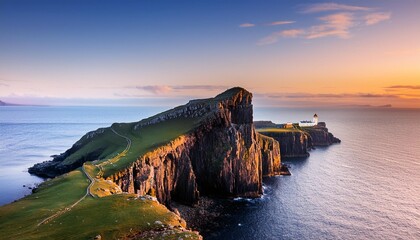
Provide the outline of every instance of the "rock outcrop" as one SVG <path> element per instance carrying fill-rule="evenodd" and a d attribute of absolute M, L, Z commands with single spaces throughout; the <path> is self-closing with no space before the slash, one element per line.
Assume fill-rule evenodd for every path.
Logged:
<path fill-rule="evenodd" d="M 283 129 L 280 131 L 275 130 L 281 127 L 281 125 L 273 123 L 269 121 L 260 121 L 256 123 L 257 128 L 264 129 L 270 129 L 259 132 L 266 136 L 271 137 L 276 140 L 280 143 L 281 158 L 309 157 L 309 151 L 315 147 L 322 146 L 327 146 L 331 145 L 335 143 L 339 143 L 342 141 L 340 139 L 336 138 L 333 134 L 329 132 L 325 122 L 320 122 L 317 126 L 311 127 L 307 127 L 300 129 Z"/>
<path fill-rule="evenodd" d="M 303 131 L 288 131 L 286 132 L 266 132 L 260 133 L 266 136 L 271 137 L 276 140 L 280 143 L 280 147 L 281 157 L 284 158 L 307 157 L 310 156 L 309 151 L 312 147 L 311 136 L 307 133 Z"/>
<path fill-rule="evenodd" d="M 331 145 L 335 143 L 340 143 L 341 141 L 340 139 L 336 138 L 333 134 L 329 132 L 325 122 L 321 122 L 318 124 L 319 125 L 312 128 L 305 129 L 305 131 L 309 134 L 311 138 L 312 146 L 327 146 Z"/>
<path fill-rule="evenodd" d="M 188 204 L 194 204 L 198 199 L 200 195 L 214 195 L 226 197 L 259 197 L 262 193 L 262 177 L 279 174 L 281 167 L 279 143 L 272 138 L 262 136 L 257 133 L 254 127 L 253 120 L 252 94 L 241 88 L 232 88 L 214 98 L 190 101 L 189 103 L 133 124 L 130 131 L 140 134 L 143 128 L 173 119 L 182 118 L 192 118 L 200 122 L 192 130 L 161 146 L 156 147 L 144 154 L 139 154 L 137 159 L 133 159 L 131 164 L 125 168 L 105 177 L 113 181 L 125 192 L 131 193 L 155 195 L 160 202 L 169 206 L 172 199 Z M 70 149 L 50 162 L 46 162 L 35 166 L 30 169 L 31 173 L 47 176 L 54 171 L 61 173 L 71 170 L 89 159 L 85 156 L 78 159 L 68 168 L 57 168 L 62 162 L 89 142 L 87 138 L 96 134 L 104 134 L 107 130 L 100 132 L 91 132 L 86 135 Z M 92 160 L 96 159 L 105 149 L 101 147 L 90 152 Z"/>
<path fill-rule="evenodd" d="M 197 116 L 194 110 L 199 111 L 206 109 L 210 110 L 212 114 L 200 113 L 209 116 L 191 133 L 180 137 L 166 145 L 158 148 L 142 156 L 124 171 L 109 177 L 120 186 L 123 191 L 135 193 L 142 195 L 155 193 L 159 201 L 168 205 L 172 199 L 188 204 L 192 204 L 196 202 L 201 194 L 229 197 L 259 197 L 262 193 L 262 175 L 274 175 L 280 172 L 280 159 L 279 144 L 274 139 L 262 136 L 255 131 L 252 120 L 252 95 L 243 89 L 237 88 L 224 93 L 211 100 L 205 102 L 218 107 L 216 109 L 205 104 L 199 107 L 190 108 L 186 111 L 180 109 L 176 112 L 183 112 L 182 116 L 190 115 Z M 150 120 L 154 123 L 145 122 L 147 125 L 173 118 L 179 117 L 178 113 L 160 116 L 159 120 Z"/>

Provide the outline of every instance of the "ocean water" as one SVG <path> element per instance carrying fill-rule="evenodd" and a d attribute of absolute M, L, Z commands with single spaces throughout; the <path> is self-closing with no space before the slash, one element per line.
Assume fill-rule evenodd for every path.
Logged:
<path fill-rule="evenodd" d="M 264 179 L 264 197 L 254 200 L 245 199 L 229 202 L 230 206 L 223 218 L 219 219 L 222 227 L 205 235 L 205 239 L 420 239 L 420 111 L 387 109 L 296 109 L 262 108 L 254 106 L 254 119 L 259 120 L 272 120 L 277 123 L 310 119 L 315 112 L 319 115 L 320 121 L 326 121 L 331 132 L 342 140 L 341 144 L 314 150 L 309 158 L 288 160 L 284 161 L 290 166 L 292 176 L 283 176 Z M 108 126 L 114 122 L 127 122 L 136 121 L 162 111 L 165 108 L 126 107 L 1 107 L 0 112 L 0 205 L 6 204 L 32 192 L 28 187 L 43 180 L 27 174 L 27 168 L 38 162 L 49 160 L 51 155 L 63 152 L 88 131 Z"/>
<path fill-rule="evenodd" d="M 26 195 L 31 193 L 31 189 L 39 183 L 43 181 L 43 179 L 28 174 L 27 169 L 36 163 L 52 159 L 50 155 L 60 154 L 69 148 L 86 133 L 101 127 L 107 127 L 116 122 L 133 122 L 158 113 L 166 109 L 161 107 L 43 107 L 12 106 L 8 107 L 0 107 L 0 206 L 9 203 Z"/>
<path fill-rule="evenodd" d="M 315 110 L 321 121 L 326 121 L 328 129 L 343 141 L 340 144 L 314 150 L 309 158 L 288 160 L 284 161 L 291 167 L 292 176 L 273 177 L 264 180 L 265 193 L 262 199 L 232 201 L 227 216 L 219 220 L 223 228 L 205 235 L 206 239 L 420 239 L 420 111 L 384 109 L 300 109 L 296 110 L 280 109 L 255 109 L 255 119 L 271 119 L 281 122 L 310 119 Z"/>

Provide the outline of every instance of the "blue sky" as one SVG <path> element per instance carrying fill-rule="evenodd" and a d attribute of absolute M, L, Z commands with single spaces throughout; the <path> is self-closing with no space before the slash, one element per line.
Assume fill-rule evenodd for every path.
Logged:
<path fill-rule="evenodd" d="M 420 70 L 417 66 L 420 60 L 420 33 L 418 29 L 420 2 L 415 0 L 397 1 L 386 0 L 344 1 L 325 2 L 321 1 L 23 1 L 0 1 L 0 99 L 21 102 L 59 104 L 107 104 L 114 102 L 139 105 L 180 103 L 190 98 L 211 96 L 229 87 L 242 86 L 253 92 L 260 105 L 303 106 L 310 104 L 369 104 L 376 105 L 391 104 L 398 106 L 418 107 Z"/>

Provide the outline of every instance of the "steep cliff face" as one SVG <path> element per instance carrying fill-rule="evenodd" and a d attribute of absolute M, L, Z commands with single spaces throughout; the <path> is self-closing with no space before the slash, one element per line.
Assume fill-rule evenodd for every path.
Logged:
<path fill-rule="evenodd" d="M 218 96 L 209 103 L 218 107 L 214 111 L 212 107 L 201 106 L 196 110 L 211 109 L 211 114 L 203 120 L 201 125 L 192 132 L 142 156 L 127 169 L 109 177 L 125 191 L 140 194 L 155 194 L 160 202 L 167 204 L 173 199 L 189 204 L 196 202 L 201 194 L 233 197 L 235 196 L 256 197 L 262 194 L 262 179 L 263 175 L 271 176 L 280 173 L 280 154 L 278 142 L 271 138 L 261 136 L 255 131 L 252 120 L 252 94 L 242 89 L 233 89 Z M 170 116 L 161 116 L 160 121 L 174 117 L 173 112 Z"/>
<path fill-rule="evenodd" d="M 317 126 L 313 128 L 309 128 L 304 130 L 310 135 L 312 142 L 312 146 L 328 146 L 335 143 L 339 143 L 342 141 L 341 140 L 337 138 L 331 133 L 330 133 L 326 127 L 326 124 L 323 122 Z"/>
<path fill-rule="evenodd" d="M 276 140 L 280 143 L 280 147 L 281 157 L 308 157 L 310 148 L 312 147 L 310 135 L 305 132 L 301 131 L 290 131 L 286 132 L 262 132 L 263 135 L 271 137 Z"/>
<path fill-rule="evenodd" d="M 281 159 L 280 152 L 280 146 L 279 142 L 274 139 L 275 138 L 268 137 L 258 133 L 258 138 L 260 143 L 262 158 L 263 164 L 262 162 L 263 170 L 262 168 L 263 176 L 271 176 L 278 175 L 282 173 Z"/>
<path fill-rule="evenodd" d="M 232 88 L 212 99 L 194 100 L 187 104 L 162 113 L 150 118 L 125 126 L 114 124 L 115 128 L 119 127 L 120 134 L 145 139 L 148 144 L 146 132 L 162 124 L 179 119 L 192 119 L 194 124 L 187 132 L 159 146 L 151 145 L 145 153 L 139 153 L 124 167 L 104 176 L 113 181 L 125 192 L 131 193 L 155 195 L 160 202 L 169 205 L 172 199 L 189 204 L 195 203 L 201 194 L 229 197 L 259 197 L 262 193 L 262 177 L 280 174 L 280 151 L 278 142 L 271 138 L 260 136 L 255 130 L 253 122 L 252 94 L 241 88 Z M 118 146 L 101 144 L 109 144 L 104 139 L 110 132 L 110 128 L 87 134 L 70 149 L 50 162 L 43 163 L 44 167 L 34 166 L 31 171 L 42 174 L 51 170 L 63 172 L 58 166 L 69 162 L 73 165 L 66 164 L 67 170 L 76 167 L 86 161 L 91 161 L 104 155 L 111 146 L 117 148 Z M 137 147 L 133 146 L 127 154 L 133 155 L 132 151 Z M 138 141 L 132 139 L 133 145 Z M 125 134 L 121 132 L 125 128 Z"/>
<path fill-rule="evenodd" d="M 312 127 L 308 127 L 300 129 L 289 129 L 279 128 L 279 125 L 267 121 L 265 122 L 258 122 L 257 126 L 261 128 L 259 129 L 260 133 L 266 136 L 272 137 L 280 143 L 281 157 L 306 157 L 310 156 L 309 151 L 315 147 L 320 146 L 328 146 L 336 143 L 342 142 L 331 133 L 327 130 L 325 122 L 321 122 L 316 126 Z M 266 128 L 267 125 L 270 128 Z"/>

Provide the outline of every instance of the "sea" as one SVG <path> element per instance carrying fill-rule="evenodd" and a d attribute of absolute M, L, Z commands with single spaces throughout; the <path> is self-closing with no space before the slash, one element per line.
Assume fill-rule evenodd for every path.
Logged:
<path fill-rule="evenodd" d="M 229 200 L 229 206 L 219 220 L 221 228 L 203 234 L 205 239 L 420 239 L 420 110 L 381 108 L 322 108 L 318 109 L 268 108 L 254 106 L 254 120 L 271 120 L 276 123 L 295 122 L 302 120 L 310 120 L 316 112 L 321 122 L 325 121 L 329 130 L 343 142 L 327 147 L 320 147 L 311 151 L 309 158 L 283 159 L 292 172 L 292 176 L 279 176 L 264 179 L 264 195 L 258 199 L 246 199 L 240 198 Z M 52 159 L 51 155 L 62 153 L 87 132 L 102 127 L 106 127 L 115 122 L 130 122 L 137 121 L 165 110 L 165 107 L 52 107 L 30 106 L 9 106 L 0 108 L 0 205 L 5 205 L 31 193 L 31 189 L 44 180 L 29 174 L 26 169 L 36 163 Z"/>

